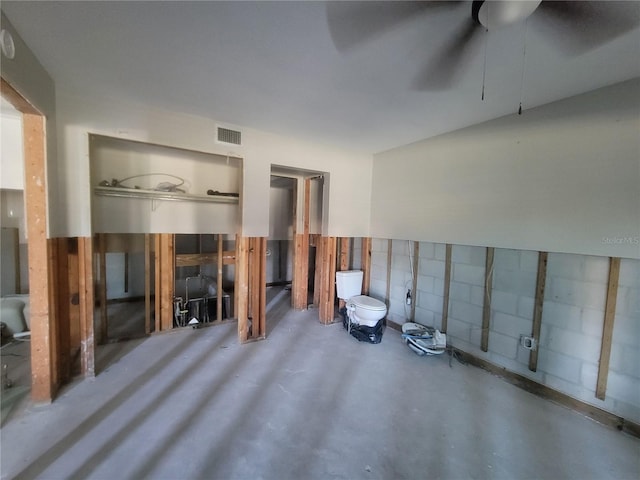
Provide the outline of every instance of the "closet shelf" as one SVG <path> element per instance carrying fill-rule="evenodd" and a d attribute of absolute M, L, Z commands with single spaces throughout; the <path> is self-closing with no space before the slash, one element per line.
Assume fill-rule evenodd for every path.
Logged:
<path fill-rule="evenodd" d="M 138 198 L 156 200 L 183 201 L 211 203 L 225 203 L 234 204 L 239 203 L 239 197 L 226 195 L 204 195 L 176 192 L 171 192 L 152 190 L 103 186 L 96 186 L 93 191 L 96 195 L 113 197 L 130 198 Z"/>

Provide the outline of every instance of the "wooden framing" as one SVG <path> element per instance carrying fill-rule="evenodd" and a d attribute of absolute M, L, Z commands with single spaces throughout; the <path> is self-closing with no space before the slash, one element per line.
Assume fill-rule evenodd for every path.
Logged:
<path fill-rule="evenodd" d="M 413 271 L 412 280 L 412 299 L 410 313 L 410 318 L 412 322 L 415 322 L 415 316 L 417 300 L 417 287 L 419 264 L 419 242 L 413 241 L 413 248 L 412 273 Z"/>
<path fill-rule="evenodd" d="M 316 249 L 314 277 L 313 305 L 318 308 L 320 304 L 320 294 L 321 290 L 320 286 L 322 281 L 322 263 L 324 242 L 322 241 L 322 237 L 318 235 L 313 235 L 314 242 Z"/>
<path fill-rule="evenodd" d="M 253 340 L 264 339 L 266 335 L 266 250 L 267 238 L 263 237 L 250 237 L 248 243 L 248 295 L 247 317 L 250 322 L 250 327 L 248 331 L 248 336 Z"/>
<path fill-rule="evenodd" d="M 349 261 L 350 255 L 351 239 L 347 237 L 341 237 L 339 243 L 340 243 L 339 260 L 339 265 L 338 267 L 340 271 L 345 271 L 349 269 Z M 339 308 L 341 309 L 345 307 L 345 300 L 339 298 Z"/>
<path fill-rule="evenodd" d="M 224 262 L 223 241 L 223 237 L 220 233 L 217 236 L 217 267 L 216 269 L 217 273 L 216 280 L 217 290 L 216 313 L 216 321 L 222 321 L 222 308 L 224 299 L 223 296 L 223 291 L 222 287 L 223 283 L 223 268 Z M 230 312 L 227 312 L 227 315 L 230 315 Z M 234 255 L 234 262 L 235 260 L 235 253 Z"/>
<path fill-rule="evenodd" d="M 298 208 L 294 208 L 294 264 L 292 284 L 292 304 L 293 308 L 299 310 L 306 309 L 308 305 L 308 282 L 309 260 L 310 198 L 311 178 L 304 179 L 303 195 L 304 199 L 303 211 L 303 228 L 302 233 L 297 232 L 295 226 L 297 223 L 296 213 Z M 297 193 L 297 187 L 294 191 L 294 204 L 296 204 Z"/>
<path fill-rule="evenodd" d="M 67 278 L 69 297 L 69 330 L 70 356 L 73 358 L 76 352 L 80 350 L 81 339 L 80 334 L 80 293 L 79 270 L 78 237 L 67 238 Z"/>
<path fill-rule="evenodd" d="M 145 334 L 150 334 L 151 330 L 151 234 L 144 234 L 144 271 L 145 293 Z"/>
<path fill-rule="evenodd" d="M 249 319 L 248 302 L 249 286 L 248 267 L 249 237 L 236 236 L 236 259 L 235 286 L 234 290 L 236 310 L 238 322 L 238 338 L 240 343 L 244 343 L 248 340 L 249 330 Z"/>
<path fill-rule="evenodd" d="M 443 310 L 441 325 L 441 330 L 444 334 L 447 331 L 449 302 L 450 282 L 451 272 L 452 244 L 446 244 L 445 265 L 444 281 L 443 298 L 443 305 L 442 312 Z"/>
<path fill-rule="evenodd" d="M 601 400 L 605 400 L 608 376 L 613 330 L 615 317 L 618 288 L 620 265 L 620 258 L 614 257 L 610 257 L 610 262 L 607 291 L 605 313 L 603 325 L 603 329 L 596 390 L 595 397 Z"/>
<path fill-rule="evenodd" d="M 315 287 L 320 289 L 319 312 L 319 318 L 322 324 L 329 324 L 333 323 L 335 316 L 335 295 L 336 251 L 337 241 L 336 237 L 322 237 L 320 241 L 323 245 L 322 250 L 321 267 L 321 279 L 320 284 Z"/>
<path fill-rule="evenodd" d="M 532 336 L 536 343 L 535 348 L 530 351 L 529 362 L 529 370 L 534 372 L 537 370 L 538 356 L 538 345 L 540 336 L 545 289 L 548 254 L 547 252 L 539 252 L 538 257 L 537 275 L 532 328 Z"/>
<path fill-rule="evenodd" d="M 70 318 L 71 302 L 69 278 L 69 240 L 66 238 L 58 238 L 56 241 L 57 256 L 56 281 L 58 290 L 57 293 L 58 297 L 57 301 L 59 325 L 58 327 L 59 363 L 59 378 L 61 383 L 67 382 L 70 378 L 71 374 L 71 337 Z"/>
<path fill-rule="evenodd" d="M 222 263 L 224 265 L 233 265 L 235 262 L 236 255 L 235 251 L 220 251 L 220 253 L 181 254 L 175 254 L 175 266 L 178 267 L 195 266 L 217 264 L 218 262 L 218 256 L 221 255 Z"/>
<path fill-rule="evenodd" d="M 393 243 L 392 239 L 388 239 L 387 258 L 386 284 L 385 303 L 388 309 L 390 306 L 390 300 L 391 278 L 392 256 L 392 247 Z"/>
<path fill-rule="evenodd" d="M 488 352 L 490 325 L 491 308 L 492 288 L 493 267 L 494 259 L 494 247 L 487 247 L 486 250 L 485 276 L 484 283 L 484 291 L 483 312 L 481 338 L 481 351 Z"/>
<path fill-rule="evenodd" d="M 362 256 L 361 261 L 361 265 L 363 273 L 363 287 L 362 289 L 363 295 L 369 295 L 370 286 L 371 264 L 371 253 L 372 241 L 370 237 L 363 237 L 362 240 L 361 254 Z"/>
<path fill-rule="evenodd" d="M 169 330 L 173 328 L 173 304 L 175 273 L 175 236 L 172 234 L 155 234 L 155 324 L 155 330 L 156 332 Z"/>
<path fill-rule="evenodd" d="M 80 320 L 80 348 L 81 368 L 82 374 L 86 377 L 91 378 L 95 376 L 95 356 L 94 317 L 94 295 L 93 252 L 93 239 L 90 237 L 78 237 L 78 272 L 79 288 Z"/>
<path fill-rule="evenodd" d="M 108 322 L 107 299 L 106 257 L 106 234 L 102 233 L 96 234 L 99 260 L 99 277 L 100 327 L 100 335 L 98 343 L 100 344 L 104 344 L 108 342 Z"/>

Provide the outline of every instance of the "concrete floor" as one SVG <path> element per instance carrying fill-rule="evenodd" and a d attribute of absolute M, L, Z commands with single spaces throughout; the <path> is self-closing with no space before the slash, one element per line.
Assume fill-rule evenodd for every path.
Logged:
<path fill-rule="evenodd" d="M 107 367 L 92 381 L 79 381 L 65 389 L 53 405 L 29 406 L 18 416 L 13 416 L 1 430 L 1 478 L 82 478 L 129 479 L 152 478 L 288 479 L 559 478 L 637 478 L 640 473 L 640 441 L 524 391 L 484 371 L 441 357 L 418 357 L 403 344 L 398 333 L 388 328 L 380 345 L 360 344 L 336 324 L 324 327 L 317 322 L 317 311 L 289 312 L 287 295 L 269 311 L 268 341 L 238 346 L 235 323 L 198 330 L 184 329 L 126 343 L 113 344 L 101 359 Z"/>

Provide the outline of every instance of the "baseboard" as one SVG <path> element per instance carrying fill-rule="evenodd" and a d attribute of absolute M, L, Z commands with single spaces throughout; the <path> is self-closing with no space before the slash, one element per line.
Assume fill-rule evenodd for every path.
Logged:
<path fill-rule="evenodd" d="M 462 361 L 483 369 L 499 377 L 508 382 L 542 398 L 546 399 L 582 414 L 600 423 L 640 438 L 640 425 L 602 409 L 577 399 L 539 383 L 524 376 L 497 365 L 456 348 L 451 349 Z M 387 319 L 387 326 L 399 332 L 403 331 L 401 325 Z"/>

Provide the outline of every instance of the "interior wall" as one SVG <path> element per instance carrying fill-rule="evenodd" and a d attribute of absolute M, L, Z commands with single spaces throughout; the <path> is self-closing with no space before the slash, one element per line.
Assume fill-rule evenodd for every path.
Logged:
<path fill-rule="evenodd" d="M 14 41 L 16 53 L 14 59 L 2 58 L 2 77 L 40 112 L 45 116 L 46 142 L 46 179 L 48 206 L 47 204 L 48 218 L 47 227 L 48 237 L 60 236 L 61 226 L 60 204 L 59 200 L 58 175 L 56 121 L 56 99 L 55 86 L 52 79 L 6 17 L 2 11 L 1 16 L 1 28 L 10 32 Z"/>
<path fill-rule="evenodd" d="M 290 181 L 289 186 L 278 186 L 272 185 L 270 189 L 270 210 L 269 237 L 267 242 L 266 283 L 279 282 L 292 282 L 293 266 L 293 211 L 294 195 L 293 184 L 297 181 L 293 179 L 285 179 Z"/>
<path fill-rule="evenodd" d="M 323 233 L 338 236 L 368 236 L 369 220 L 372 158 L 370 154 L 342 150 L 329 146 L 240 127 L 242 134 L 243 147 L 218 144 L 215 139 L 217 120 L 170 112 L 137 104 L 123 99 L 101 99 L 94 96 L 84 96 L 59 89 L 57 93 L 60 152 L 59 181 L 64 194 L 64 213 L 61 217 L 67 236 L 89 235 L 91 227 L 88 151 L 88 133 L 92 133 L 223 155 L 235 156 L 243 159 L 241 198 L 242 228 L 244 236 L 269 236 L 269 193 L 271 168 L 272 164 L 332 173 L 332 181 L 327 199 L 328 208 L 323 209 Z"/>
<path fill-rule="evenodd" d="M 22 114 L 14 109 L 8 110 L 3 107 L 0 116 L 0 122 L 1 126 L 0 131 L 1 140 L 0 145 L 0 188 L 5 189 L 24 190 L 24 163 L 22 125 Z"/>
<path fill-rule="evenodd" d="M 640 78 L 523 112 L 422 141 L 375 155 L 373 169 L 371 235 L 384 238 L 406 238 L 423 241 L 634 258 L 640 258 L 640 88 Z"/>
<path fill-rule="evenodd" d="M 529 370 L 529 351 L 520 344 L 520 335 L 531 335 L 537 274 L 538 253 L 526 250 L 495 248 L 492 276 L 488 352 L 481 350 L 482 321 L 485 289 L 486 247 L 452 245 L 447 328 L 447 344 L 575 398 L 635 422 L 640 422 L 640 324 L 640 260 L 622 258 L 621 263 L 606 395 L 605 401 L 595 398 L 600 351 L 602 340 L 609 267 L 609 259 L 605 257 L 550 252 L 548 258 L 538 355 L 538 367 L 536 373 Z M 442 319 L 446 244 L 427 242 L 420 242 L 417 280 L 415 322 L 442 329 Z M 389 320 L 402 325 L 409 319 L 410 308 L 404 306 L 407 283 L 412 278 L 407 240 L 392 240 L 392 251 Z M 388 240 L 372 239 L 371 295 L 380 299 L 385 299 L 386 287 Z"/>

